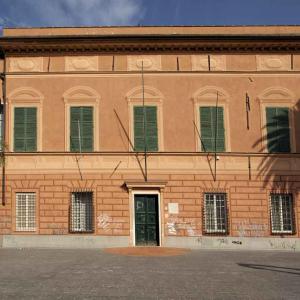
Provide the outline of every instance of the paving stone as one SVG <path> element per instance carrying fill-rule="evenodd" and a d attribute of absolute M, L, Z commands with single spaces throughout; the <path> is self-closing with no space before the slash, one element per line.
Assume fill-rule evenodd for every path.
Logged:
<path fill-rule="evenodd" d="M 299 299 L 300 291 L 300 253 L 273 251 L 231 251 L 205 250 L 191 251 L 178 256 L 133 256 L 113 254 L 98 250 L 67 250 L 33 249 L 0 249 L 0 299 L 7 299 L 150 299 Z"/>

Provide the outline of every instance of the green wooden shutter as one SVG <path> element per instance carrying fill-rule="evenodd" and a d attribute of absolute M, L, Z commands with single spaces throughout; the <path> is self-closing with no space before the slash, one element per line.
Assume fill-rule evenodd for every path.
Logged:
<path fill-rule="evenodd" d="M 26 141 L 25 143 L 26 151 L 30 152 L 32 151 L 36 151 L 37 137 L 37 109 L 35 108 L 26 108 L 25 113 L 26 111 L 26 132 L 25 130 L 26 136 Z"/>
<path fill-rule="evenodd" d="M 17 107 L 14 111 L 14 151 L 19 152 L 31 152 L 36 151 L 37 147 L 37 109 L 34 107 Z"/>
<path fill-rule="evenodd" d="M 158 151 L 158 137 L 157 118 L 157 107 L 153 106 L 149 106 L 147 107 L 146 108 L 146 139 L 147 151 Z"/>
<path fill-rule="evenodd" d="M 144 133 L 143 126 L 144 128 L 143 121 L 143 107 L 137 106 L 135 106 L 134 109 L 134 145 L 135 151 L 144 151 Z"/>
<path fill-rule="evenodd" d="M 158 139 L 157 116 L 157 107 L 153 106 L 145 106 L 145 133 L 146 139 L 147 151 L 158 151 Z M 144 108 L 141 106 L 134 106 L 134 143 L 135 151 L 145 151 L 144 140 Z"/>
<path fill-rule="evenodd" d="M 15 108 L 14 111 L 14 151 L 19 152 L 24 152 L 25 150 L 25 134 L 24 130 L 25 126 L 25 108 Z"/>
<path fill-rule="evenodd" d="M 266 116 L 267 126 L 266 124 L 267 132 L 267 145 L 269 153 L 276 152 L 290 152 L 290 141 L 289 118 L 289 109 L 285 107 L 266 107 Z"/>
<path fill-rule="evenodd" d="M 94 129 L 93 128 L 93 107 L 82 107 L 81 111 L 82 117 L 81 127 L 82 143 L 82 151 L 84 152 L 88 152 L 93 151 L 93 139 L 94 141 L 93 133 Z"/>
<path fill-rule="evenodd" d="M 203 144 L 201 142 L 202 148 L 201 146 L 202 151 L 213 152 L 215 151 L 215 139 L 216 117 L 216 107 L 200 107 L 200 128 L 201 136 Z M 223 107 L 218 107 L 217 110 L 217 118 L 218 116 L 217 125 L 216 148 L 216 152 L 225 152 L 225 135 L 224 120 L 224 116 Z"/>
<path fill-rule="evenodd" d="M 94 132 L 93 127 L 93 107 L 71 107 L 70 116 L 70 151 L 75 152 L 79 152 L 80 150 L 83 152 L 89 152 L 93 151 L 93 139 L 94 141 L 93 132 Z M 80 132 L 80 138 L 79 135 L 79 130 Z"/>

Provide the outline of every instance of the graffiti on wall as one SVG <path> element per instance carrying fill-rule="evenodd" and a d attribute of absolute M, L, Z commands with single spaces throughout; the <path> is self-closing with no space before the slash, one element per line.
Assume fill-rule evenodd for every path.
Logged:
<path fill-rule="evenodd" d="M 104 213 L 103 213 L 99 215 L 98 214 L 97 221 L 98 228 L 103 229 L 105 231 L 109 230 L 110 224 L 112 222 L 112 218 L 108 215 Z"/>
<path fill-rule="evenodd" d="M 248 221 L 242 221 L 237 224 L 237 231 L 239 236 L 242 237 L 261 237 L 265 236 L 268 229 L 268 225 L 266 224 L 261 223 L 261 224 L 256 223 L 252 223 Z"/>
<path fill-rule="evenodd" d="M 194 221 L 193 220 L 185 221 L 181 218 L 175 217 L 170 216 L 172 217 L 169 217 L 167 223 L 166 221 L 166 226 L 168 234 L 171 235 L 177 235 L 181 230 L 185 230 L 187 235 L 190 236 L 200 236 L 201 234 L 201 232 L 200 231 L 196 229 L 196 225 Z"/>
<path fill-rule="evenodd" d="M 168 222 L 166 223 L 167 227 L 167 230 L 169 235 L 176 235 L 177 233 L 178 228 L 177 227 L 177 220 L 176 216 L 175 218 L 170 217 L 169 219 L 168 217 Z"/>
<path fill-rule="evenodd" d="M 278 241 L 276 240 L 269 240 L 269 244 L 272 249 L 283 250 L 291 250 L 296 251 L 297 247 L 297 241 L 283 240 Z"/>

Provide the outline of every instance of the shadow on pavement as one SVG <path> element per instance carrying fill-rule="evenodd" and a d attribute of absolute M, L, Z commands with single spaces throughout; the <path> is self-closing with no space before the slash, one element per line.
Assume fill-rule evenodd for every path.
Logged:
<path fill-rule="evenodd" d="M 271 265 L 250 264 L 239 263 L 238 264 L 239 266 L 244 267 L 261 270 L 273 271 L 274 272 L 286 273 L 290 274 L 299 275 L 300 277 L 300 269 L 296 268 L 292 268 L 282 267 Z M 293 271 L 295 272 L 292 272 Z"/>

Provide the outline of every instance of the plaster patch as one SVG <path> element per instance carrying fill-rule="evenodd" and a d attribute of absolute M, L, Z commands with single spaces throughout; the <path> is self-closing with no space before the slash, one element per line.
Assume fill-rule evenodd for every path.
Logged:
<path fill-rule="evenodd" d="M 168 203 L 168 210 L 169 214 L 178 214 L 179 212 L 179 208 L 178 203 Z"/>

